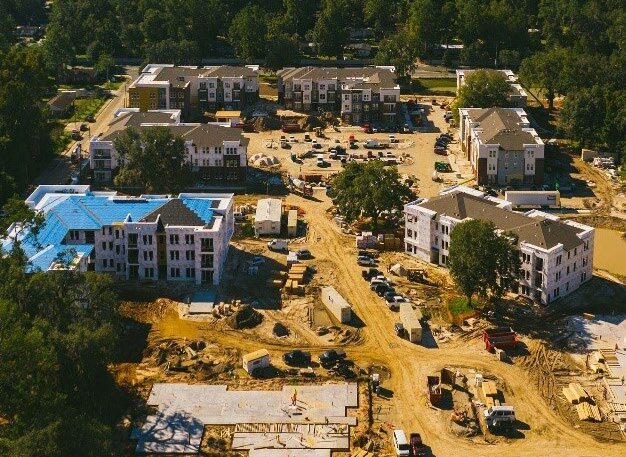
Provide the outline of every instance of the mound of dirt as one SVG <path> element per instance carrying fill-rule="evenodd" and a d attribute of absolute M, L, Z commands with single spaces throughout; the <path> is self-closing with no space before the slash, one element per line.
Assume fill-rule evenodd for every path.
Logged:
<path fill-rule="evenodd" d="M 324 123 L 318 118 L 314 116 L 310 115 L 309 116 L 299 119 L 297 123 L 303 131 L 311 131 L 315 128 L 320 127 L 324 127 Z"/>
<path fill-rule="evenodd" d="M 261 323 L 264 317 L 257 311 L 249 305 L 244 305 L 239 308 L 230 316 L 226 319 L 226 323 L 232 328 L 237 330 L 238 329 L 251 328 L 255 327 Z"/>
<path fill-rule="evenodd" d="M 282 125 L 281 121 L 275 117 L 269 116 L 265 116 L 261 117 L 255 117 L 250 119 L 250 121 L 254 127 L 254 130 L 260 132 L 260 131 L 277 130 L 281 129 Z"/>
<path fill-rule="evenodd" d="M 279 322 L 278 322 L 274 324 L 273 330 L 273 334 L 277 337 L 281 337 L 288 336 L 290 332 L 288 328 L 283 324 Z"/>

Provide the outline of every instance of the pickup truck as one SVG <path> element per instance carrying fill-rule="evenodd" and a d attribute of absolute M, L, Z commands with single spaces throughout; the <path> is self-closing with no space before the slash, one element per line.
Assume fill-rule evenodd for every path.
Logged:
<path fill-rule="evenodd" d="M 376 261 L 372 258 L 368 256 L 360 256 L 358 257 L 357 258 L 357 264 L 361 266 L 372 266 L 376 265 Z"/>
<path fill-rule="evenodd" d="M 370 268 L 367 270 L 363 270 L 362 273 L 362 277 L 368 281 L 372 278 L 382 273 L 377 269 L 375 268 Z"/>
<path fill-rule="evenodd" d="M 410 301 L 405 297 L 400 295 L 396 295 L 392 297 L 385 300 L 386 304 L 390 310 L 398 310 L 400 306 L 401 303 L 406 303 Z"/>

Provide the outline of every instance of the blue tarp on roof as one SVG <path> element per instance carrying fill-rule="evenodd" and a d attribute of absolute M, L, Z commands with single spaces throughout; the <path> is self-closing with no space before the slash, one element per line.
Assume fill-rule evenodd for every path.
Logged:
<path fill-rule="evenodd" d="M 74 259 L 75 255 L 88 255 L 93 251 L 94 247 L 93 245 L 50 245 L 42 250 L 34 256 L 30 257 L 27 269 L 28 272 L 47 271 L 55 261 L 61 261 L 65 263 L 69 263 Z"/>
<path fill-rule="evenodd" d="M 209 224 L 213 217 L 214 212 L 212 208 L 213 200 L 209 199 L 187 198 L 181 198 L 182 202 L 191 210 L 198 215 L 199 218 L 202 219 L 205 224 Z"/>

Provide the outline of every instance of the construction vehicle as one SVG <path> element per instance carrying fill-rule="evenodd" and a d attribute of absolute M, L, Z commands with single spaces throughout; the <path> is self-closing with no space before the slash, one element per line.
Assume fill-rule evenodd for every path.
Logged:
<path fill-rule="evenodd" d="M 559 191 L 505 191 L 505 200 L 511 202 L 515 208 L 524 207 L 556 207 L 560 206 L 560 195 Z"/>
<path fill-rule="evenodd" d="M 439 376 L 433 376 L 427 376 L 427 389 L 429 400 L 433 406 L 437 405 L 441 402 L 442 398 L 442 393 L 441 384 Z"/>
<path fill-rule="evenodd" d="M 483 340 L 485 344 L 486 351 L 493 352 L 497 349 L 504 349 L 514 347 L 518 344 L 518 337 L 511 327 L 497 327 L 495 328 L 488 329 L 483 332 Z"/>
<path fill-rule="evenodd" d="M 289 186 L 291 191 L 302 196 L 313 196 L 313 189 L 311 185 L 300 179 L 296 178 L 289 177 Z"/>
<path fill-rule="evenodd" d="M 409 268 L 405 270 L 407 271 L 407 279 L 410 281 L 414 282 L 425 283 L 426 281 L 426 274 L 425 270 L 416 268 Z"/>
<path fill-rule="evenodd" d="M 446 162 L 441 161 L 437 161 L 436 163 L 435 161 L 434 167 L 437 172 L 452 172 L 452 169 L 450 164 Z"/>
<path fill-rule="evenodd" d="M 324 138 L 326 137 L 322 129 L 323 128 L 318 127 L 314 129 L 316 130 L 315 131 L 316 137 L 320 138 Z"/>

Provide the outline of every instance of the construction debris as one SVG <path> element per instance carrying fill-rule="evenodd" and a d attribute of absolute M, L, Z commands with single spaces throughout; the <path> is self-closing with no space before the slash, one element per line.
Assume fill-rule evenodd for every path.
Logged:
<path fill-rule="evenodd" d="M 232 328 L 236 330 L 238 329 L 251 328 L 255 327 L 261 323 L 263 319 L 263 316 L 251 306 L 247 304 L 245 304 L 240 307 L 230 316 L 226 319 L 226 323 Z"/>

